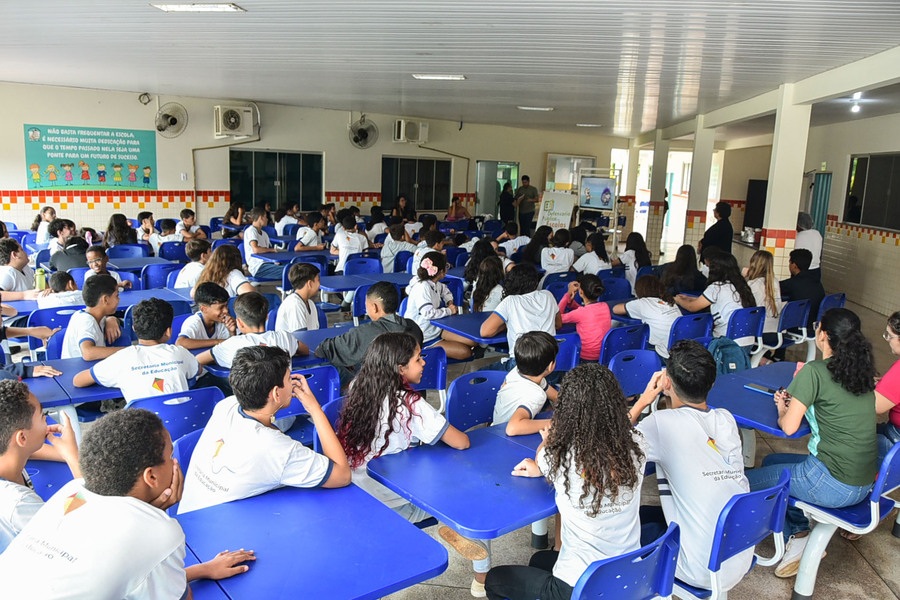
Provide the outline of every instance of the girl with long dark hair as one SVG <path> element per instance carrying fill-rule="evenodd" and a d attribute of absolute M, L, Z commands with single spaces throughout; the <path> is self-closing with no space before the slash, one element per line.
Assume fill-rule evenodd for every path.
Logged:
<path fill-rule="evenodd" d="M 131 227 L 130 223 L 125 215 L 120 213 L 115 213 L 110 216 L 104 240 L 104 246 L 108 248 L 118 245 L 129 244 L 137 244 L 137 237 L 135 229 Z"/>
<path fill-rule="evenodd" d="M 626 278 L 629 282 L 633 293 L 638 271 L 641 267 L 651 266 L 651 254 L 646 245 L 644 238 L 640 233 L 634 232 L 627 235 L 625 249 L 621 256 L 617 259 L 612 261 L 612 266 L 616 267 L 621 265 L 625 266 L 625 272 Z"/>
<path fill-rule="evenodd" d="M 472 298 L 473 312 L 492 312 L 503 298 L 504 269 L 502 261 L 499 256 L 489 256 L 481 262 L 478 268 L 478 277 L 473 285 Z"/>
<path fill-rule="evenodd" d="M 538 227 L 528 243 L 521 252 L 521 258 L 519 262 L 526 262 L 538 267 L 541 265 L 541 258 L 542 250 L 550 245 L 550 238 L 553 233 L 552 227 L 546 226 Z"/>
<path fill-rule="evenodd" d="M 756 301 L 750 288 L 740 271 L 738 264 L 734 256 L 717 249 L 711 248 L 706 251 L 705 259 L 709 267 L 709 275 L 706 288 L 701 296 L 695 297 L 680 294 L 675 297 L 676 304 L 691 312 L 697 312 L 709 307 L 714 319 L 713 337 L 722 337 L 726 335 L 729 320 L 733 312 L 741 308 L 748 308 L 756 306 Z"/>
<path fill-rule="evenodd" d="M 652 275 L 644 275 L 638 279 L 635 285 L 635 292 L 638 299 L 619 304 L 613 307 L 613 313 L 640 320 L 649 326 L 649 348 L 655 350 L 659 356 L 665 359 L 669 356 L 667 347 L 672 327 L 675 321 L 682 313 L 675 304 L 674 299 L 658 278 Z"/>
<path fill-rule="evenodd" d="M 222 228 L 222 234 L 224 238 L 237 237 L 243 238 L 243 233 L 242 228 L 245 223 L 245 210 L 243 206 L 240 202 L 232 202 L 223 218 L 223 224 L 232 226 L 229 228 Z"/>
<path fill-rule="evenodd" d="M 572 269 L 582 273 L 595 275 L 602 270 L 610 269 L 611 265 L 605 247 L 605 241 L 604 236 L 600 233 L 593 233 L 588 237 L 585 245 L 586 253 L 573 264 Z"/>
<path fill-rule="evenodd" d="M 707 278 L 699 271 L 696 252 L 693 246 L 686 244 L 679 247 L 676 253 L 675 260 L 671 263 L 667 264 L 662 274 L 662 282 L 672 296 L 682 293 L 702 292 L 705 288 Z"/>
<path fill-rule="evenodd" d="M 222 286 L 228 293 L 232 297 L 255 290 L 242 271 L 242 261 L 240 252 L 236 246 L 228 244 L 218 247 L 212 254 L 200 275 L 191 293 L 193 298 L 194 292 L 201 283 L 212 282 Z"/>
<path fill-rule="evenodd" d="M 477 279 L 480 265 L 485 259 L 498 255 L 490 239 L 483 238 L 474 245 L 464 268 L 463 276 L 467 286 L 471 286 Z"/>

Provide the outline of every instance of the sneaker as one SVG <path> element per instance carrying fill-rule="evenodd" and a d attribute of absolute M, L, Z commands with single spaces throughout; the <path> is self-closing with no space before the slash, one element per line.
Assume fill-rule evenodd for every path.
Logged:
<path fill-rule="evenodd" d="M 786 545 L 784 555 L 781 561 L 774 571 L 775 575 L 780 578 L 786 578 L 791 577 L 797 574 L 804 550 L 808 542 L 809 536 L 799 537 L 791 536 Z M 823 552 L 822 557 L 826 557 L 827 553 Z"/>
<path fill-rule="evenodd" d="M 439 530 L 439 535 L 464 558 L 471 561 L 478 561 L 488 558 L 488 553 L 486 548 L 475 540 L 468 539 L 446 526 L 442 526 Z"/>
<path fill-rule="evenodd" d="M 477 579 L 473 579 L 470 590 L 472 596 L 478 598 L 482 598 L 486 597 L 486 593 L 485 584 L 477 581 Z"/>

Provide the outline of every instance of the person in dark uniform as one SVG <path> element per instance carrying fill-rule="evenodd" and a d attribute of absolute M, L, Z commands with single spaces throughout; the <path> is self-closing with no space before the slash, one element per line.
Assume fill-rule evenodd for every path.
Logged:
<path fill-rule="evenodd" d="M 512 181 L 507 181 L 503 187 L 502 191 L 499 197 L 499 219 L 505 224 L 515 219 L 515 198 L 513 194 Z"/>
<path fill-rule="evenodd" d="M 730 254 L 731 254 L 732 245 L 734 234 L 733 228 L 729 220 L 731 213 L 731 206 L 726 202 L 719 202 L 715 205 L 714 212 L 714 216 L 717 220 L 715 224 L 707 230 L 697 246 L 700 253 L 700 261 L 704 260 L 706 250 L 712 247 L 716 247 Z"/>

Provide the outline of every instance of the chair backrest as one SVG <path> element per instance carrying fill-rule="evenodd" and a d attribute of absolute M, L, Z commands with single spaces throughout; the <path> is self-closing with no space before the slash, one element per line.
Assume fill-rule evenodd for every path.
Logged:
<path fill-rule="evenodd" d="M 50 252 L 49 248 L 38 251 L 36 256 L 35 263 L 38 266 L 42 264 L 48 263 L 50 259 Z"/>
<path fill-rule="evenodd" d="M 452 295 L 454 304 L 458 307 L 463 306 L 464 298 L 464 284 L 463 280 L 454 277 L 452 278 L 446 278 L 442 281 L 448 288 Z"/>
<path fill-rule="evenodd" d="M 274 331 L 276 323 L 277 315 L 277 310 L 272 309 L 268 311 L 267 317 L 265 330 L 269 331 Z"/>
<path fill-rule="evenodd" d="M 85 308 L 83 305 L 69 305 L 64 306 L 40 309 L 33 311 L 29 316 L 26 323 L 27 327 L 47 326 L 51 329 L 58 327 L 67 327 L 70 319 L 73 314 Z M 34 350 L 43 347 L 44 343 L 40 338 L 28 337 L 29 349 Z M 57 332 L 51 339 L 59 337 L 61 332 Z"/>
<path fill-rule="evenodd" d="M 605 336 L 602 343 L 599 359 L 600 364 L 608 365 L 611 359 L 620 352 L 627 350 L 639 350 L 646 349 L 649 337 L 649 326 L 645 324 L 632 326 L 612 328 Z"/>
<path fill-rule="evenodd" d="M 551 292 L 556 300 L 557 303 L 561 301 L 563 297 L 567 294 L 569 282 L 554 282 L 549 284 L 545 284 L 543 289 Z"/>
<path fill-rule="evenodd" d="M 444 251 L 448 265 L 456 265 L 456 260 L 460 253 L 465 251 L 455 246 L 448 246 L 444 248 Z"/>
<path fill-rule="evenodd" d="M 414 258 L 411 254 L 407 261 L 405 269 L 407 273 L 413 274 L 413 270 Z"/>
<path fill-rule="evenodd" d="M 76 285 L 79 290 L 83 289 L 84 280 L 87 273 L 92 269 L 88 267 L 78 267 L 76 268 L 71 268 L 67 271 L 72 277 Z"/>
<path fill-rule="evenodd" d="M 328 274 L 327 267 L 327 259 L 322 255 L 314 256 L 299 256 L 291 260 L 282 271 L 282 289 L 285 294 L 293 289 L 289 276 L 292 265 L 299 263 L 307 263 L 314 264 L 319 268 L 320 276 Z"/>
<path fill-rule="evenodd" d="M 277 236 L 277 231 L 275 227 L 270 225 L 267 225 L 262 227 L 262 231 L 266 233 L 269 237 Z"/>
<path fill-rule="evenodd" d="M 318 305 L 316 306 L 318 319 L 319 329 L 326 329 L 328 326 L 327 315 Z"/>
<path fill-rule="evenodd" d="M 890 493 L 900 486 L 900 442 L 892 446 L 882 461 L 871 495 L 871 500 L 877 502 L 880 497 Z"/>
<path fill-rule="evenodd" d="M 292 374 L 302 374 L 306 379 L 307 383 L 320 405 L 330 402 L 340 395 L 340 378 L 336 368 L 331 365 L 321 365 L 310 368 L 292 371 Z M 292 397 L 290 405 L 279 412 L 279 418 L 305 413 L 306 411 L 298 400 Z"/>
<path fill-rule="evenodd" d="M 469 251 L 463 251 L 458 254 L 454 263 L 453 263 L 455 267 L 465 267 L 469 259 L 470 255 Z"/>
<path fill-rule="evenodd" d="M 491 232 L 494 237 L 502 231 L 504 226 L 503 221 L 494 219 L 485 221 L 483 226 L 483 230 L 487 232 Z"/>
<path fill-rule="evenodd" d="M 182 436 L 173 442 L 173 456 L 178 462 L 183 473 L 187 472 L 193 452 L 199 439 L 203 432 L 203 428 L 201 428 Z"/>
<path fill-rule="evenodd" d="M 336 431 L 338 420 L 344 403 L 345 397 L 338 397 L 331 401 L 322 405 L 323 412 L 331 425 L 332 429 Z M 322 451 L 322 444 L 316 430 L 313 437 L 313 447 L 316 452 L 321 453 Z"/>
<path fill-rule="evenodd" d="M 394 272 L 402 272 L 405 270 L 409 260 L 413 257 L 413 253 L 409 251 L 401 251 L 396 254 L 394 261 Z"/>
<path fill-rule="evenodd" d="M 655 277 L 656 273 L 653 266 L 647 265 L 649 266 L 644 266 L 639 268 L 636 275 L 636 279 L 646 275 L 651 275 Z"/>
<path fill-rule="evenodd" d="M 149 256 L 150 249 L 149 245 L 143 244 L 124 244 L 111 247 L 107 250 L 107 254 L 110 259 L 121 258 L 139 258 Z"/>
<path fill-rule="evenodd" d="M 170 344 L 175 344 L 176 340 L 177 342 L 178 335 L 185 321 L 193 315 L 189 313 L 190 314 L 183 314 L 174 316 L 172 326 L 172 332 L 169 341 Z"/>
<path fill-rule="evenodd" d="M 170 272 L 180 270 L 184 266 L 179 264 L 147 264 L 141 270 L 141 279 L 144 290 L 165 288 L 168 275 Z"/>
<path fill-rule="evenodd" d="M 706 338 L 711 338 L 714 324 L 714 319 L 710 313 L 697 313 L 695 314 L 684 315 L 675 319 L 670 332 L 668 348 L 671 348 L 674 343 L 681 340 L 688 339 L 700 340 Z"/>
<path fill-rule="evenodd" d="M 447 386 L 447 373 L 448 361 L 445 350 L 441 347 L 433 347 L 428 349 L 422 350 L 421 354 L 426 363 L 420 383 L 411 386 L 418 391 L 431 389 L 436 390 L 446 390 Z"/>
<path fill-rule="evenodd" d="M 129 281 L 132 285 L 131 290 L 143 290 L 142 282 L 139 277 L 135 273 L 128 271 L 115 271 L 118 273 L 119 277 L 122 282 Z"/>
<path fill-rule="evenodd" d="M 348 259 L 344 266 L 344 275 L 354 275 L 364 273 L 383 273 L 383 267 L 379 259 L 369 257 L 367 258 L 362 258 Z"/>
<path fill-rule="evenodd" d="M 219 231 L 224 220 L 224 217 L 212 217 L 209 222 L 209 227 L 212 232 L 215 232 Z"/>
<path fill-rule="evenodd" d="M 766 312 L 765 307 L 751 307 L 736 310 L 730 315 L 728 326 L 726 333 L 726 337 L 735 341 L 742 346 L 748 346 L 754 343 L 762 337 L 763 330 Z"/>
<path fill-rule="evenodd" d="M 159 256 L 164 259 L 183 263 L 191 262 L 189 258 L 186 254 L 186 242 L 165 242 L 160 245 Z"/>
<path fill-rule="evenodd" d="M 210 417 L 215 404 L 224 398 L 222 391 L 214 387 L 189 390 L 145 398 L 133 400 L 126 404 L 126 409 L 142 408 L 157 414 L 163 421 L 172 438 L 177 439 L 187 434 L 205 427 Z"/>
<path fill-rule="evenodd" d="M 30 243 L 32 244 L 36 243 L 37 237 L 37 232 L 33 232 L 29 231 L 30 232 L 27 232 L 24 238 L 24 243 L 26 244 Z"/>
<path fill-rule="evenodd" d="M 547 289 L 547 286 L 554 283 L 563 282 L 567 283 L 576 280 L 579 273 L 574 271 L 568 271 L 564 272 L 547 274 L 544 278 L 543 283 L 543 289 Z M 629 296 L 630 294 L 630 287 L 629 289 Z"/>
<path fill-rule="evenodd" d="M 182 268 L 174 269 L 167 274 L 166 279 L 166 287 L 170 289 L 174 289 L 178 277 L 181 271 L 185 265 L 179 265 Z"/>
<path fill-rule="evenodd" d="M 662 368 L 661 361 L 658 354 L 652 350 L 627 350 L 618 353 L 611 358 L 609 368 L 617 379 L 626 397 L 641 394 L 654 374 Z"/>
<path fill-rule="evenodd" d="M 382 234 L 377 234 L 374 238 L 374 243 L 379 244 L 383 244 L 387 237 L 388 233 L 380 233 Z"/>
<path fill-rule="evenodd" d="M 7 231 L 14 230 L 18 230 L 17 226 L 14 222 L 10 221 L 5 221 L 4 223 L 6 227 Z"/>
<path fill-rule="evenodd" d="M 559 344 L 559 348 L 556 360 L 556 371 L 569 371 L 579 364 L 581 344 L 580 336 L 575 332 L 564 334 L 557 334 L 555 338 Z"/>
<path fill-rule="evenodd" d="M 296 223 L 291 223 L 293 224 L 288 224 L 284 226 L 283 231 L 283 235 L 286 236 L 295 237 L 297 232 L 300 228 L 300 225 Z"/>
<path fill-rule="evenodd" d="M 631 600 L 647 600 L 659 597 L 667 598 L 672 594 L 676 567 L 680 546 L 680 530 L 678 524 L 673 522 L 669 526 L 665 534 L 650 544 L 626 554 L 594 562 L 582 574 L 573 590 L 571 600 L 590 600 L 602 598 L 627 598 Z"/>
<path fill-rule="evenodd" d="M 447 403 L 446 416 L 449 423 L 460 430 L 465 431 L 477 425 L 491 422 L 497 394 L 505 379 L 507 373 L 503 371 L 477 371 L 459 376 L 450 384 Z"/>
<path fill-rule="evenodd" d="M 625 269 L 622 267 L 615 267 L 617 268 L 606 269 L 598 271 L 597 276 L 602 279 L 609 278 L 625 278 Z"/>
<path fill-rule="evenodd" d="M 212 240 L 212 244 L 211 248 L 214 250 L 220 246 L 225 245 L 233 245 L 238 247 L 242 247 L 243 243 L 241 239 L 237 238 L 223 238 L 221 239 Z"/>
<path fill-rule="evenodd" d="M 614 277 L 601 278 L 604 288 L 604 292 L 599 301 L 605 301 L 627 299 L 632 296 L 631 290 L 631 286 L 627 279 Z"/>
<path fill-rule="evenodd" d="M 403 317 L 406 313 L 407 308 L 408 304 L 408 297 L 404 297 L 401 301 L 398 308 L 397 314 Z"/>
<path fill-rule="evenodd" d="M 817 321 L 821 321 L 823 316 L 826 311 L 832 308 L 840 308 L 844 306 L 846 301 L 846 295 L 843 293 L 838 293 L 825 296 L 820 305 L 817 317 Z"/>
<path fill-rule="evenodd" d="M 59 331 L 57 332 L 47 341 L 46 354 L 48 360 L 56 360 L 61 358 L 62 347 L 66 331 L 66 327 L 64 327 Z M 0 356 L 4 353 L 0 352 Z"/>
<path fill-rule="evenodd" d="M 778 330 L 781 332 L 794 328 L 806 328 L 810 309 L 810 304 L 809 300 L 798 300 L 786 303 L 782 308 L 779 318 Z"/>
<path fill-rule="evenodd" d="M 347 256 L 347 260 L 362 258 L 372 258 L 380 260 L 380 249 L 374 248 L 368 248 L 356 253 L 352 253 Z"/>

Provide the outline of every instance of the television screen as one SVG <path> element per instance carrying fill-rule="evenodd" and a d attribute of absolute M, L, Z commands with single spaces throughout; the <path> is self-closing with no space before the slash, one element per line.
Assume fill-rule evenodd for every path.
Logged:
<path fill-rule="evenodd" d="M 616 180 L 612 178 L 590 177 L 581 178 L 580 203 L 581 208 L 604 211 L 613 210 L 616 196 Z"/>

